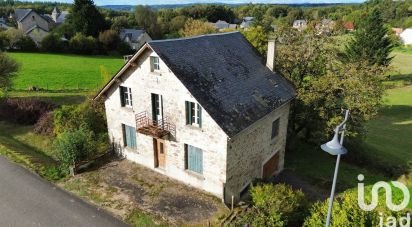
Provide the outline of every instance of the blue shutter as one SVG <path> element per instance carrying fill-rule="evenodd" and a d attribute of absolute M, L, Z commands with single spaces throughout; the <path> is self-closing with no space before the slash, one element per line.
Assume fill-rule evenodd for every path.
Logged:
<path fill-rule="evenodd" d="M 202 109 L 200 105 L 201 104 L 197 104 L 198 108 L 198 112 L 199 122 L 199 127 L 202 128 Z"/>
<path fill-rule="evenodd" d="M 203 172 L 203 153 L 201 149 L 188 145 L 188 169 L 195 172 L 202 174 Z"/>
<path fill-rule="evenodd" d="M 130 126 L 124 125 L 124 130 L 126 143 L 124 144 L 128 147 L 132 148 L 136 148 L 137 146 L 136 139 L 136 135 L 135 128 Z"/>

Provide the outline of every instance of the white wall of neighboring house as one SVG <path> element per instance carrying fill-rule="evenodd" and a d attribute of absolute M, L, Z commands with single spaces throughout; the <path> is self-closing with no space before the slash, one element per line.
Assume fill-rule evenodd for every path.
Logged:
<path fill-rule="evenodd" d="M 407 28 L 409 29 L 405 29 L 400 35 L 400 38 L 403 44 L 408 45 L 412 45 L 412 28 Z"/>

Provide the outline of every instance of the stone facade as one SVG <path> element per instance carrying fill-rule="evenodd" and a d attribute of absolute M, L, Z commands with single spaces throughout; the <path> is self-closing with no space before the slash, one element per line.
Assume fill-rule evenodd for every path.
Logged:
<path fill-rule="evenodd" d="M 119 86 L 113 86 L 111 91 L 108 92 L 107 99 L 105 103 L 110 139 L 116 145 L 117 151 L 123 154 L 129 159 L 145 166 L 151 168 L 168 176 L 209 192 L 223 199 L 223 186 L 226 180 L 226 156 L 227 136 L 203 108 L 202 115 L 202 128 L 186 125 L 185 112 L 185 101 L 197 102 L 183 85 L 174 75 L 160 59 L 160 71 L 151 73 L 149 56 L 157 56 L 151 51 L 147 50 L 138 59 L 134 68 L 124 73 L 122 80 L 118 85 L 126 86 L 132 88 L 133 104 L 133 108 L 121 107 Z M 137 143 L 137 149 L 133 150 L 123 147 L 122 123 L 136 128 L 135 114 L 146 111 L 151 115 L 152 108 L 151 97 L 151 93 L 163 95 L 163 102 L 164 116 L 176 125 L 176 141 L 165 140 L 166 159 L 164 169 L 155 168 L 155 160 L 153 144 L 153 138 L 149 136 L 137 133 L 136 137 Z M 203 174 L 201 175 L 185 170 L 185 160 L 184 143 L 203 149 Z"/>
<path fill-rule="evenodd" d="M 18 22 L 18 28 L 24 32 L 25 32 L 37 25 L 47 31 L 49 31 L 49 25 L 48 21 L 34 11 L 31 11 L 28 15 L 24 17 L 24 19 Z"/>
<path fill-rule="evenodd" d="M 283 170 L 285 150 L 287 129 L 290 103 L 286 103 L 281 107 L 269 114 L 229 140 L 228 144 L 227 159 L 227 173 L 226 171 L 227 180 L 225 192 L 225 198 L 230 198 L 234 196 L 235 200 L 238 200 L 242 191 L 250 185 L 255 178 L 262 178 L 263 165 L 272 157 L 277 154 L 279 155 L 279 161 L 276 173 L 278 173 Z M 271 137 L 272 129 L 272 122 L 277 119 L 281 120 L 279 121 L 279 132 L 277 136 L 272 139 Z"/>
<path fill-rule="evenodd" d="M 275 154 L 280 154 L 276 172 L 282 171 L 283 167 L 289 109 L 289 101 L 231 138 L 221 128 L 212 118 L 203 107 L 202 112 L 202 128 L 186 125 L 185 110 L 185 101 L 198 103 L 189 91 L 160 58 L 160 70 L 151 73 L 150 56 L 158 56 L 149 48 L 143 47 L 140 54 L 127 70 L 126 69 L 105 94 L 106 99 L 105 103 L 109 137 L 117 152 L 122 154 L 128 159 L 192 186 L 209 192 L 229 203 L 232 196 L 238 200 L 243 189 L 247 187 L 255 178 L 261 178 L 263 165 Z M 157 94 L 162 95 L 164 116 L 176 125 L 176 136 L 174 140 L 164 140 L 166 157 L 164 168 L 155 168 L 155 155 L 153 138 L 140 133 L 136 133 L 137 149 L 131 149 L 124 146 L 122 124 L 137 128 L 135 115 L 145 111 L 151 116 L 152 112 L 151 94 Z M 203 174 L 194 173 L 185 169 L 185 153 L 184 149 L 185 143 L 203 149 Z M 125 86 L 131 88 L 133 102 L 132 107 L 121 107 L 120 86 Z M 279 118 L 279 134 L 271 140 L 272 123 Z"/>

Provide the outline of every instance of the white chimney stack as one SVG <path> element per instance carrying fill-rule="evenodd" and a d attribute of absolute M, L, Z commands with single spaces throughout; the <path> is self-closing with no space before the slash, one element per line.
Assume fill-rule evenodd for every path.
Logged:
<path fill-rule="evenodd" d="M 266 65 L 271 71 L 275 71 L 275 65 L 276 49 L 275 38 L 269 38 L 268 43 L 267 60 Z"/>

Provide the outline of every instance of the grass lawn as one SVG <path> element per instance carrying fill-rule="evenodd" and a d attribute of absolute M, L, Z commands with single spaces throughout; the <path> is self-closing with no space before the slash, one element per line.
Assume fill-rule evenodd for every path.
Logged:
<path fill-rule="evenodd" d="M 103 78 L 101 71 L 107 71 L 109 79 L 117 72 L 123 64 L 123 59 L 119 57 L 90 56 L 70 55 L 55 54 L 33 53 L 7 53 L 13 58 L 17 60 L 21 65 L 21 70 L 15 78 L 13 82 L 13 90 L 27 90 L 33 86 L 47 90 L 77 90 L 81 89 L 86 90 L 96 90 L 101 87 L 107 78 Z"/>
<path fill-rule="evenodd" d="M 21 164 L 49 180 L 57 180 L 56 172 L 57 163 L 53 157 L 52 146 L 52 141 L 50 137 L 38 135 L 32 132 L 32 126 L 24 126 L 12 124 L 0 121 L 0 154 L 17 163 Z"/>

